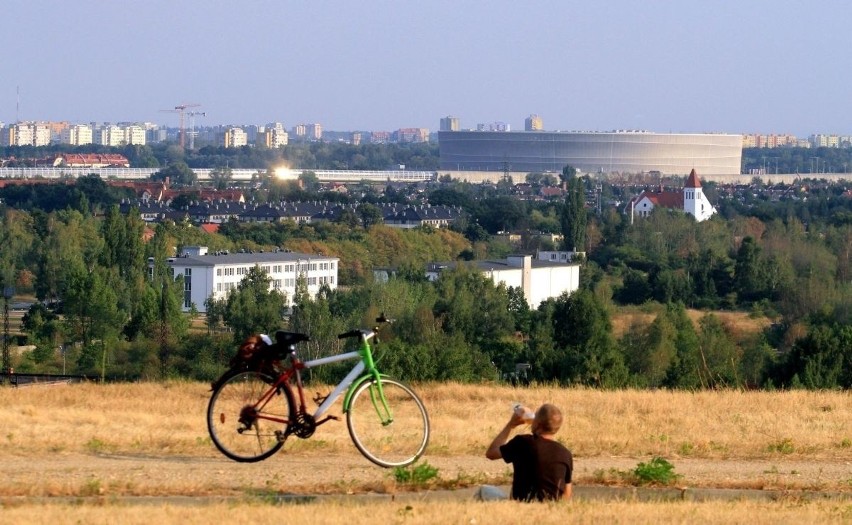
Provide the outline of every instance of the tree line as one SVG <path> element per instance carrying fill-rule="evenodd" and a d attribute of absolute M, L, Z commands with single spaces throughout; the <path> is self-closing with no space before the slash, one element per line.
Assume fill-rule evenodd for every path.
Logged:
<path fill-rule="evenodd" d="M 700 225 L 685 214 L 660 209 L 633 224 L 616 206 L 606 206 L 598 214 L 588 201 L 597 182 L 568 171 L 563 174 L 568 191 L 563 201 L 525 202 L 511 196 L 507 187 L 442 183 L 428 190 L 430 202 L 455 203 L 469 211 L 468 218 L 447 231 L 425 228 L 403 231 L 364 222 L 259 225 L 225 224 L 219 234 L 208 234 L 189 224 L 159 223 L 148 242 L 141 241 L 144 224 L 136 213 L 121 215 L 99 182 L 83 178 L 64 193 L 77 196 L 51 211 L 4 208 L 0 227 L 0 272 L 4 281 L 39 298 L 23 323 L 30 343 L 37 346 L 16 365 L 18 371 L 58 372 L 64 363 L 69 372 L 127 378 L 187 377 L 208 380 L 220 373 L 243 335 L 286 327 L 313 335 L 308 351 L 314 355 L 340 350 L 334 334 L 368 323 L 381 312 L 398 319 L 385 342 L 382 366 L 408 379 L 477 381 L 510 375 L 518 363 L 530 364 L 529 379 L 610 387 L 630 386 L 684 388 L 753 387 L 850 387 L 852 225 L 842 217 L 852 208 L 849 198 L 829 189 L 810 198 L 765 203 L 765 207 L 719 202 L 721 213 Z M 209 304 L 205 330 L 189 331 L 190 317 L 180 313 L 182 282 L 173 280 L 164 262 L 176 246 L 207 245 L 214 251 L 278 247 L 341 256 L 341 288 L 311 298 L 300 292 L 288 299 L 269 291 L 263 272 L 253 272 L 225 302 Z M 529 308 L 518 290 L 498 286 L 463 264 L 431 283 L 422 276 L 425 262 L 502 257 L 518 248 L 494 236 L 499 230 L 535 225 L 564 235 L 562 245 L 529 242 L 523 249 L 583 247 L 582 290 Z M 687 308 L 742 310 L 773 322 L 766 331 L 746 338 L 711 312 L 694 324 L 687 316 Z M 652 313 L 653 320 L 614 333 L 613 318 L 627 307 Z M 395 277 L 386 283 L 373 281 L 373 267 L 396 268 Z M 598 198 L 618 200 L 626 189 L 603 184 Z"/>

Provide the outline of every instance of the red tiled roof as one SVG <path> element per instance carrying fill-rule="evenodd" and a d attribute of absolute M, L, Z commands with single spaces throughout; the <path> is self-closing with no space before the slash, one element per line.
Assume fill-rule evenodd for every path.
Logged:
<path fill-rule="evenodd" d="M 90 166 L 101 165 L 122 166 L 126 167 L 130 165 L 127 158 L 120 154 L 82 154 L 76 153 L 74 154 L 65 154 L 61 155 L 63 161 L 66 166 Z"/>
<path fill-rule="evenodd" d="M 656 206 L 667 208 L 683 209 L 684 203 L 683 193 L 681 192 L 663 191 L 656 193 L 645 191 L 638 197 L 637 202 L 644 197 L 646 197 Z"/>
<path fill-rule="evenodd" d="M 211 223 L 204 223 L 199 226 L 201 229 L 207 233 L 217 233 L 220 225 L 219 224 Z"/>

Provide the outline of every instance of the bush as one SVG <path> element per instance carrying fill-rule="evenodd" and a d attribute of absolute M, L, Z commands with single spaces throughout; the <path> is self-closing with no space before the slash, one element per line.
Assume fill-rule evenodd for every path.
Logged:
<path fill-rule="evenodd" d="M 673 465 L 665 459 L 658 457 L 654 457 L 649 463 L 639 463 L 633 472 L 638 484 L 643 485 L 670 485 L 677 481 L 681 476 L 675 474 Z"/>

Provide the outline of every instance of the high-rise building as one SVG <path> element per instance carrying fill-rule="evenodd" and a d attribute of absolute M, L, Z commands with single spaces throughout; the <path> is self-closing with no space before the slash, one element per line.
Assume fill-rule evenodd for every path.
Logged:
<path fill-rule="evenodd" d="M 835 148 L 839 147 L 841 141 L 839 136 L 833 134 L 829 135 L 825 134 L 814 134 L 809 137 L 809 140 L 813 147 L 828 147 Z"/>
<path fill-rule="evenodd" d="M 317 123 L 313 123 L 306 126 L 306 131 L 307 137 L 311 140 L 322 140 L 322 128 L 321 124 Z"/>
<path fill-rule="evenodd" d="M 539 131 L 543 130 L 543 121 L 540 115 L 532 114 L 525 119 L 525 131 Z"/>
<path fill-rule="evenodd" d="M 131 145 L 146 145 L 146 132 L 144 127 L 133 124 L 133 125 L 122 126 L 124 144 Z"/>
<path fill-rule="evenodd" d="M 387 144 L 390 140 L 390 133 L 385 131 L 372 131 L 370 137 L 370 142 L 374 144 Z"/>
<path fill-rule="evenodd" d="M 51 136 L 50 128 L 45 123 L 26 122 L 14 123 L 3 129 L 2 145 L 9 146 L 46 146 L 50 144 Z"/>
<path fill-rule="evenodd" d="M 294 136 L 300 139 L 304 139 L 307 134 L 307 126 L 304 124 L 297 124 L 292 128 L 292 132 Z"/>
<path fill-rule="evenodd" d="M 228 128 L 227 128 L 223 134 L 222 141 L 222 145 L 227 148 L 234 148 L 248 145 L 248 140 L 247 133 L 242 128 L 233 126 Z"/>
<path fill-rule="evenodd" d="M 120 146 L 127 143 L 123 128 L 113 124 L 106 124 L 95 129 L 93 133 L 93 143 L 98 145 L 109 146 Z"/>
<path fill-rule="evenodd" d="M 61 132 L 59 142 L 65 144 L 77 146 L 91 144 L 93 141 L 93 132 L 91 126 L 83 124 L 76 124 L 70 126 Z"/>
<path fill-rule="evenodd" d="M 398 143 L 405 143 L 428 142 L 429 138 L 429 130 L 426 128 L 401 128 L 393 133 L 392 140 Z"/>
<path fill-rule="evenodd" d="M 458 117 L 448 116 L 440 119 L 440 131 L 460 131 L 460 123 Z"/>
<path fill-rule="evenodd" d="M 268 148 L 279 148 L 287 145 L 289 141 L 289 135 L 285 130 L 283 124 L 277 122 L 268 124 L 264 127 L 262 131 L 258 130 L 255 141 L 256 144 L 261 144 Z"/>

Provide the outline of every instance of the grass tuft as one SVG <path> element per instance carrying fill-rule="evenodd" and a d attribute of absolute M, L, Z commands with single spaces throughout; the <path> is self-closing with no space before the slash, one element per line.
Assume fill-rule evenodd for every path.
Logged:
<path fill-rule="evenodd" d="M 647 463 L 639 463 L 632 473 L 639 485 L 653 485 L 668 486 L 673 484 L 681 477 L 675 473 L 673 465 L 665 459 L 660 457 L 655 457 Z"/>
<path fill-rule="evenodd" d="M 428 463 L 424 462 L 406 467 L 396 467 L 393 471 L 393 476 L 397 483 L 418 486 L 429 486 L 438 476 L 439 470 Z"/>

